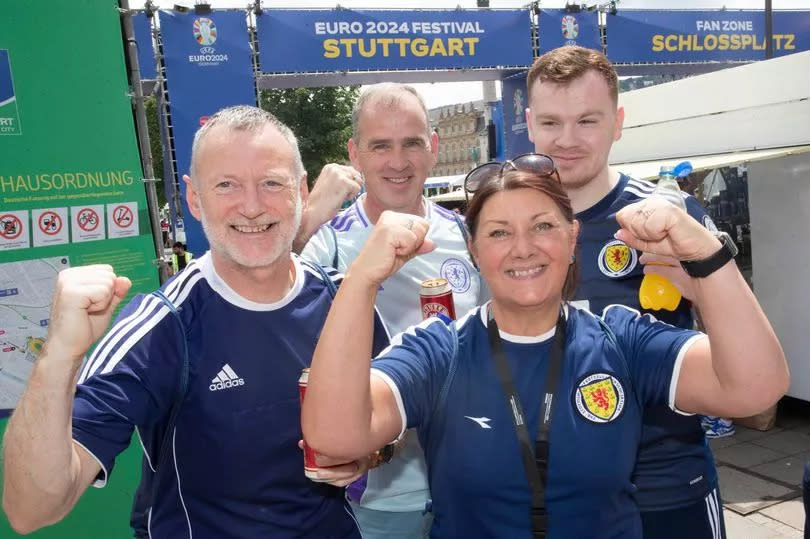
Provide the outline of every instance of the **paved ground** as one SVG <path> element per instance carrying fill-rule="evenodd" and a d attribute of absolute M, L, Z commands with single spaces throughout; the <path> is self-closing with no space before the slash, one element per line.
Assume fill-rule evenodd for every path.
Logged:
<path fill-rule="evenodd" d="M 737 435 L 711 441 L 720 480 L 728 539 L 768 539 L 803 538 L 804 512 L 801 495 L 801 486 L 805 460 L 810 460 L 810 414 L 806 405 L 793 401 L 782 404 L 777 415 L 776 427 L 764 432 L 737 426 Z"/>

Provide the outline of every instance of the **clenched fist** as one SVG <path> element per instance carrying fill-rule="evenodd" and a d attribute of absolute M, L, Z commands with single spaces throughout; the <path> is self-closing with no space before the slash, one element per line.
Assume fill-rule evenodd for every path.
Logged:
<path fill-rule="evenodd" d="M 131 283 L 128 278 L 117 276 L 110 265 L 91 265 L 66 269 L 60 272 L 57 279 L 46 346 L 58 352 L 52 355 L 53 359 L 68 358 L 79 363 L 93 343 L 98 340 L 107 328 L 114 310 L 130 289 Z"/>

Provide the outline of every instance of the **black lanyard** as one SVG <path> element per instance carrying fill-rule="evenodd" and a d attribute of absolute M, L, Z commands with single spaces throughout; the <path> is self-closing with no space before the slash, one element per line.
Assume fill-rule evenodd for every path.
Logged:
<path fill-rule="evenodd" d="M 488 325 L 488 335 L 491 353 L 505 394 L 508 406 L 512 412 L 512 421 L 520 444 L 523 463 L 532 493 L 531 522 L 534 537 L 546 537 L 547 525 L 547 517 L 545 505 L 545 487 L 547 476 L 550 432 L 554 399 L 561 373 L 564 354 L 566 323 L 564 312 L 561 310 L 551 348 L 543 398 L 540 409 L 539 430 L 535 444 L 535 452 L 531 451 L 531 444 L 524 414 L 507 362 L 497 325 L 492 315 L 490 306 Z"/>

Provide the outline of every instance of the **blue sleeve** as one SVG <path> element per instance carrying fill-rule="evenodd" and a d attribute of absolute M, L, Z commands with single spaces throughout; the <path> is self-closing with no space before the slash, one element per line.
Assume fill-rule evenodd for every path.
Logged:
<path fill-rule="evenodd" d="M 644 406 L 665 404 L 674 409 L 674 393 L 682 359 L 692 340 L 702 333 L 683 329 L 658 321 L 650 314 L 641 315 L 638 311 L 619 305 L 614 305 L 604 309 L 603 320 L 616 336 L 618 346 L 624 355 L 627 363 L 634 388 Z"/>
<path fill-rule="evenodd" d="M 690 195 L 685 198 L 687 212 L 696 220 L 702 224 L 706 228 L 710 230 L 717 230 L 717 228 L 707 213 L 705 209 L 695 196 Z"/>
<path fill-rule="evenodd" d="M 185 337 L 180 326 L 168 309 L 156 296 L 140 295 L 124 307 L 111 329 L 97 344 L 95 350 L 83 366 L 74 399 L 72 415 L 72 438 L 88 450 L 100 463 L 103 471 L 97 479 L 97 486 L 103 486 L 114 465 L 116 456 L 129 446 L 134 426 L 151 428 L 164 421 L 177 393 Z"/>
<path fill-rule="evenodd" d="M 374 315 L 374 325 L 372 349 L 372 356 L 375 357 L 379 355 L 390 343 L 390 334 L 379 312 L 375 306 Z"/>
<path fill-rule="evenodd" d="M 394 384 L 393 390 L 398 402 L 403 408 L 407 428 L 417 428 L 424 425 L 429 421 L 456 356 L 457 348 L 457 337 L 455 323 L 449 325 L 437 318 L 429 318 L 418 325 L 410 327 L 404 332 L 394 337 L 390 347 L 386 348 L 371 364 L 372 369 L 380 372 Z"/>

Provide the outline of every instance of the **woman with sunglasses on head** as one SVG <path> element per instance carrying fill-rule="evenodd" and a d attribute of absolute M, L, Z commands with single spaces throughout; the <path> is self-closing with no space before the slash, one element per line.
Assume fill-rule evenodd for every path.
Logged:
<path fill-rule="evenodd" d="M 587 536 L 641 538 L 641 523 L 630 480 L 639 443 L 643 408 L 664 403 L 681 412 L 736 416 L 752 415 L 775 402 L 787 388 L 789 377 L 783 352 L 768 322 L 724 246 L 686 213 L 665 201 L 648 199 L 622 209 L 616 217 L 622 227 L 616 236 L 637 249 L 680 259 L 692 276 L 692 295 L 704 318 L 708 335 L 667 325 L 622 306 L 610 307 L 599 317 L 566 303 L 576 284 L 576 241 L 579 228 L 550 157 L 528 154 L 504 163 L 482 165 L 468 175 L 464 187 L 473 194 L 467 213 L 472 252 L 491 291 L 492 301 L 452 323 L 432 318 L 394 338 L 391 345 L 369 364 L 374 296 L 386 278 L 413 257 L 432 249 L 425 222 L 410 215 L 384 214 L 359 257 L 349 268 L 324 326 L 312 364 L 302 418 L 305 439 L 317 452 L 351 460 L 391 442 L 406 428 L 416 427 L 426 454 L 435 517 L 431 537 L 529 537 L 578 538 Z"/>

